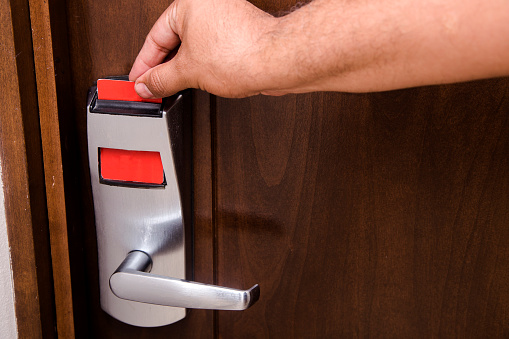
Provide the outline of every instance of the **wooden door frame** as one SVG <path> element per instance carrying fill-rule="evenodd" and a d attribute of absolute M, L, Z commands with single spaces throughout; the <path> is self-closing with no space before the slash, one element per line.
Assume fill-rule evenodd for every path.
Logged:
<path fill-rule="evenodd" d="M 0 38 L 3 47 L 0 51 L 0 62 L 2 66 L 0 72 L 3 88 L 0 95 L 4 110 L 0 117 L 0 156 L 2 164 L 7 228 L 12 267 L 15 303 L 15 313 L 19 338 L 55 337 L 54 326 L 54 308 L 48 233 L 48 222 L 45 199 L 44 175 L 42 158 L 36 86 L 28 4 L 27 2 L 15 0 L 0 0 L 2 34 Z"/>
<path fill-rule="evenodd" d="M 65 116 L 64 112 L 70 113 L 68 100 L 71 81 L 68 66 L 67 43 L 67 31 L 65 19 L 65 3 L 61 1 L 53 1 L 29 0 L 35 70 L 37 83 L 37 93 L 39 108 L 40 128 L 45 179 L 47 207 L 53 275 L 57 336 L 65 338 L 71 338 L 75 337 L 73 299 L 71 279 L 70 258 L 68 239 L 68 229 L 73 220 L 68 213 L 70 206 L 65 194 L 66 190 L 72 189 L 72 184 L 64 176 L 65 169 L 69 167 L 69 163 L 64 162 L 63 143 L 70 142 L 70 151 L 75 151 L 69 137 L 73 133 L 73 129 L 69 127 L 69 118 Z"/>

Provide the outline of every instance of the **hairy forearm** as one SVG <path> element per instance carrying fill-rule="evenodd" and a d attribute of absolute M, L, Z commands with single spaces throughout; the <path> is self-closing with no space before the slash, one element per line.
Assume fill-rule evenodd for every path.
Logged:
<path fill-rule="evenodd" d="M 136 81 L 136 90 L 143 97 L 161 97 L 171 95 L 185 88 L 199 88 L 219 96 L 232 97 L 244 97 L 261 93 L 271 95 L 317 91 L 370 92 L 433 84 L 438 84 L 509 75 L 509 0 L 316 0 L 285 16 L 278 18 L 271 16 L 244 0 L 175 0 L 152 28 L 131 70 L 130 79 Z"/>
<path fill-rule="evenodd" d="M 465 1 L 435 1 L 419 2 L 408 0 L 376 1 L 316 0 L 288 15 L 278 19 L 260 39 L 260 47 L 257 60 L 260 65 L 253 68 L 257 73 L 269 70 L 268 75 L 260 73 L 257 78 L 268 83 L 260 84 L 264 94 L 278 94 L 327 90 L 355 92 L 377 91 L 431 84 L 446 83 L 505 75 L 509 75 L 509 0 L 483 1 L 479 0 Z"/>

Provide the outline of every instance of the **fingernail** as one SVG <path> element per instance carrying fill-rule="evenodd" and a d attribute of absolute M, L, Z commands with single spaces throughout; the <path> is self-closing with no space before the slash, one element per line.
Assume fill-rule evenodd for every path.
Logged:
<path fill-rule="evenodd" d="M 139 83 L 135 85 L 135 91 L 142 97 L 148 99 L 148 98 L 152 98 L 154 97 L 153 94 L 152 94 L 144 83 Z"/>

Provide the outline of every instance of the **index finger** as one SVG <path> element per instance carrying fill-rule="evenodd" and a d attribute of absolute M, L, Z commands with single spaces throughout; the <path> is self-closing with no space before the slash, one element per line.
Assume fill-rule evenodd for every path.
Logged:
<path fill-rule="evenodd" d="M 176 5 L 175 6 L 176 1 L 166 9 L 153 26 L 146 38 L 144 44 L 137 57 L 133 65 L 129 75 L 129 80 L 134 81 L 149 69 L 161 63 L 171 51 L 177 47 L 180 43 L 180 39 L 175 27 Z"/>

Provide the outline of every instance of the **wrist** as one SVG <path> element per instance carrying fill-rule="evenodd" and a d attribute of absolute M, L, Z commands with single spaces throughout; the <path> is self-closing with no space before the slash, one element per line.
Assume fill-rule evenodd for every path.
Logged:
<path fill-rule="evenodd" d="M 288 34 L 285 21 L 282 17 L 273 17 L 261 25 L 249 58 L 250 59 L 248 73 L 250 74 L 251 86 L 253 92 L 266 94 L 268 92 L 276 94 L 287 94 L 287 88 L 292 86 L 294 81 L 292 72 L 295 66 L 295 56 L 289 45 L 289 41 L 292 37 Z"/>
<path fill-rule="evenodd" d="M 277 38 L 274 36 L 279 34 L 280 19 L 271 15 L 267 15 L 263 20 L 255 19 L 251 28 L 252 35 L 248 40 L 248 47 L 243 59 L 244 66 L 239 77 L 244 82 L 248 92 L 252 95 L 259 94 L 274 85 L 280 82 L 281 66 L 279 61 L 280 57 L 275 49 L 276 42 Z"/>
<path fill-rule="evenodd" d="M 312 3 L 285 16 L 277 18 L 273 17 L 271 21 L 262 26 L 255 46 L 250 69 L 256 92 L 269 95 L 282 95 L 290 93 L 299 93 L 320 90 L 315 84 L 328 75 L 323 61 L 321 48 L 325 45 L 318 35 L 320 27 L 314 27 L 312 18 L 316 9 L 311 7 Z"/>

